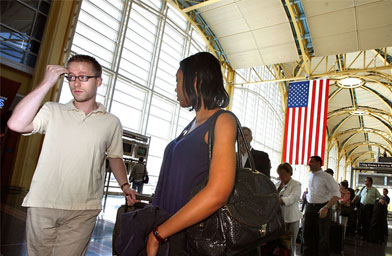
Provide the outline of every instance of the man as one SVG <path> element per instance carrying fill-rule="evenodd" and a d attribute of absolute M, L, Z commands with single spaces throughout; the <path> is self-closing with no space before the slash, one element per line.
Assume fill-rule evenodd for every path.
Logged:
<path fill-rule="evenodd" d="M 252 131 L 247 127 L 243 127 L 243 132 L 245 136 L 247 142 L 251 150 L 251 153 L 253 157 L 255 164 L 255 166 L 256 170 L 264 174 L 269 177 L 270 177 L 271 162 L 270 161 L 268 154 L 265 152 L 256 150 L 251 147 L 250 144 L 253 138 L 252 135 Z M 250 169 L 250 161 L 248 160 L 248 156 L 245 147 L 240 147 L 240 149 L 242 157 L 242 163 L 244 167 L 249 167 Z"/>
<path fill-rule="evenodd" d="M 384 227 L 384 235 L 388 236 L 388 223 L 387 219 L 388 211 L 388 206 L 390 202 L 390 198 L 388 196 L 388 190 L 389 189 L 385 188 L 383 190 L 383 195 L 380 200 L 380 203 L 385 206 L 385 210 Z"/>
<path fill-rule="evenodd" d="M 365 185 L 360 191 L 358 195 L 354 197 L 353 202 L 354 202 L 360 199 L 360 207 L 359 214 L 360 216 L 359 225 L 361 237 L 363 239 L 368 240 L 369 229 L 373 211 L 374 206 L 377 198 L 382 196 L 376 188 L 372 186 L 373 180 L 371 177 L 365 177 Z"/>
<path fill-rule="evenodd" d="M 29 192 L 24 199 L 22 206 L 28 207 L 26 223 L 27 247 L 29 255 L 85 255 L 95 223 L 96 217 L 101 209 L 101 198 L 103 193 L 105 154 L 107 154 L 111 168 L 130 204 L 135 203 L 135 191 L 131 190 L 127 180 L 125 168 L 122 158 L 122 128 L 119 119 L 105 110 L 104 106 L 96 102 L 97 89 L 102 83 L 102 67 L 94 58 L 84 55 L 74 55 L 67 63 L 66 67 L 55 65 L 48 65 L 43 79 L 37 87 L 22 99 L 13 112 L 8 122 L 8 126 L 12 130 L 30 135 L 36 133 L 46 134 Z M 69 86 L 74 99 L 66 104 L 48 102 L 38 111 L 41 103 L 47 93 L 56 83 L 62 74 L 69 80 Z"/>
<path fill-rule="evenodd" d="M 321 169 L 322 163 L 322 159 L 318 156 L 312 156 L 309 161 L 309 165 L 311 172 L 308 179 L 308 189 L 307 200 L 308 202 L 306 206 L 304 221 L 304 256 L 316 256 L 329 255 L 329 241 L 331 217 L 331 206 L 337 202 L 340 196 L 339 186 L 332 176 Z"/>
<path fill-rule="evenodd" d="M 148 174 L 144 161 L 144 159 L 143 157 L 139 157 L 138 162 L 133 164 L 132 163 L 130 167 L 131 171 L 130 173 L 129 181 L 132 182 L 132 189 L 136 190 L 137 188 L 137 192 L 140 194 L 142 194 L 143 190 L 143 186 L 144 184 L 143 179 L 145 175 L 149 175 Z"/>
<path fill-rule="evenodd" d="M 382 201 L 383 199 L 382 204 L 387 205 L 390 203 L 390 197 L 389 199 L 388 194 L 389 192 L 387 188 L 383 188 L 383 196 L 381 197 Z"/>
<path fill-rule="evenodd" d="M 334 176 L 334 172 L 331 168 L 328 168 L 328 169 L 324 171 L 332 176 Z"/>

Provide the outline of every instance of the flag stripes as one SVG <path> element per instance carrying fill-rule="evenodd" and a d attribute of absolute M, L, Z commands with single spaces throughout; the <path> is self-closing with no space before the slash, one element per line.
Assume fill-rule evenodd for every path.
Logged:
<path fill-rule="evenodd" d="M 310 156 L 317 155 L 324 159 L 325 150 L 326 128 L 328 102 L 329 82 L 328 78 L 320 80 L 314 80 L 290 83 L 289 88 L 289 94 L 287 104 L 285 129 L 283 161 L 296 165 L 301 164 L 307 164 Z"/>

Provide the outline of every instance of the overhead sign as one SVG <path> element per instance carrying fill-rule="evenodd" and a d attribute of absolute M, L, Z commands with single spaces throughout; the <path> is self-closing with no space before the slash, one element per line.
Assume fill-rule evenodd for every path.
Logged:
<path fill-rule="evenodd" d="M 359 162 L 358 165 L 358 167 L 366 167 L 383 168 L 392 168 L 392 163 L 378 162 Z"/>

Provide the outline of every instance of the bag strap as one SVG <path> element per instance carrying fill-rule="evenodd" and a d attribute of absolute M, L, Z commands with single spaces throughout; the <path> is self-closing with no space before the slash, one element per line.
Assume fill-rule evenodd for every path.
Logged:
<path fill-rule="evenodd" d="M 248 160 L 249 160 L 252 171 L 255 171 L 255 164 L 248 144 L 246 141 L 245 135 L 244 135 L 241 124 L 237 117 L 230 111 L 223 110 L 219 110 L 215 115 L 211 121 L 208 132 L 210 133 L 208 135 L 209 163 L 210 166 L 212 157 L 212 152 L 214 141 L 214 134 L 216 121 L 219 115 L 223 114 L 224 113 L 229 113 L 235 118 L 237 126 L 237 133 L 236 137 L 237 149 L 237 168 L 241 168 L 242 166 L 242 159 L 240 149 L 240 136 L 241 136 L 248 155 Z"/>

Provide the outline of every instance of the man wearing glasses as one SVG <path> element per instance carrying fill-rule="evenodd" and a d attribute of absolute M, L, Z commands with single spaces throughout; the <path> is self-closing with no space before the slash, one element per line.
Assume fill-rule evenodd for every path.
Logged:
<path fill-rule="evenodd" d="M 359 195 L 355 196 L 352 202 L 355 202 L 359 197 L 360 201 L 360 208 L 359 215 L 360 213 L 359 227 L 362 240 L 363 239 L 368 240 L 369 229 L 373 211 L 374 206 L 377 198 L 381 197 L 381 195 L 377 188 L 372 186 L 373 180 L 371 177 L 366 177 L 365 181 L 365 185 L 360 191 Z"/>
<path fill-rule="evenodd" d="M 104 106 L 96 102 L 96 95 L 98 87 L 102 84 L 102 67 L 94 58 L 84 55 L 75 55 L 68 60 L 66 67 L 55 65 L 48 65 L 43 80 L 33 91 L 24 97 L 16 107 L 8 122 L 8 126 L 12 130 L 29 135 L 36 133 L 46 134 L 37 166 L 32 181 L 30 189 L 23 202 L 22 206 L 28 207 L 26 225 L 28 255 L 85 255 L 95 223 L 96 217 L 101 210 L 101 200 L 103 192 L 106 154 L 109 160 L 110 166 L 130 205 L 135 202 L 135 191 L 131 190 L 127 180 L 125 168 L 122 158 L 123 154 L 122 141 L 122 127 L 119 119 L 105 110 Z M 65 75 L 74 99 L 66 104 L 48 102 L 39 110 L 42 101 L 47 93 L 57 82 L 61 75 Z"/>

